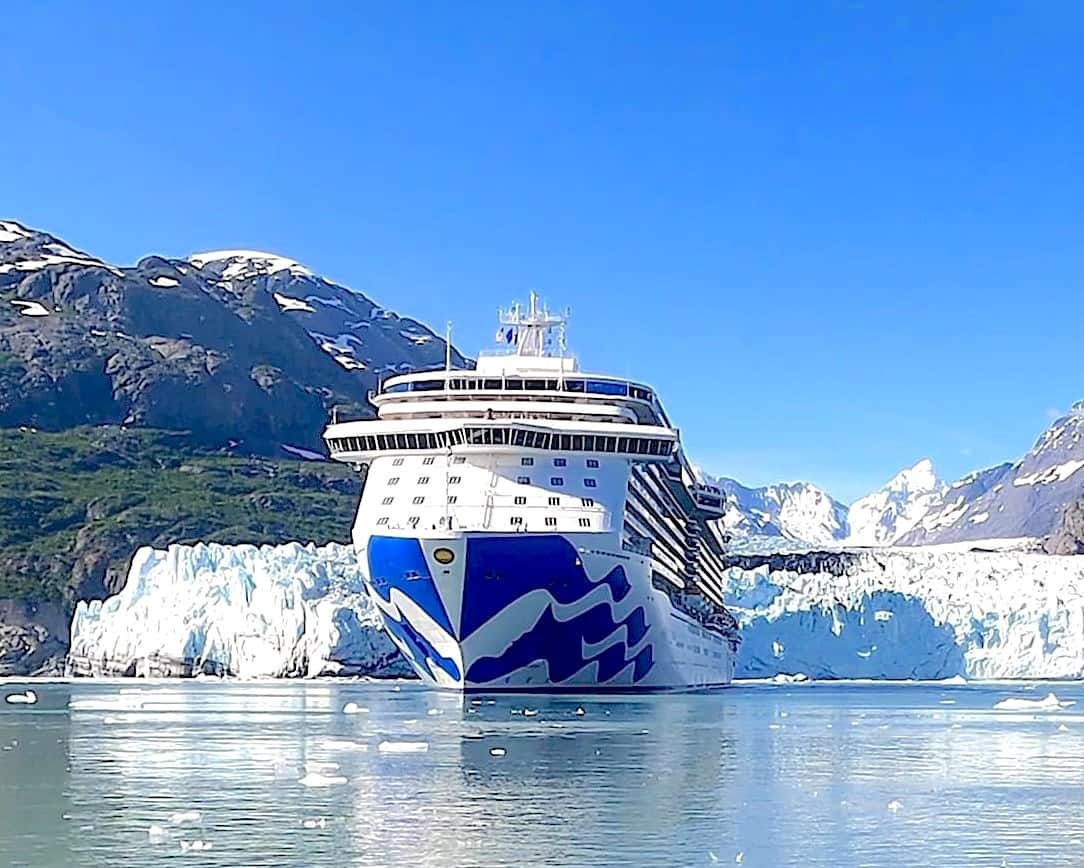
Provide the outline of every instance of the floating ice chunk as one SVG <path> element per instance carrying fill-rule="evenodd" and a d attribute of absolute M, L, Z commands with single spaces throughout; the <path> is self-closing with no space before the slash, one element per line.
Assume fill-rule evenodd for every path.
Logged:
<path fill-rule="evenodd" d="M 175 812 L 170 815 L 169 822 L 173 825 L 182 825 L 188 823 L 196 823 L 200 821 L 202 817 L 202 812 L 195 810 Z"/>
<path fill-rule="evenodd" d="M 369 708 L 361 707 L 356 703 L 351 701 L 346 703 L 343 707 L 342 712 L 345 714 L 356 714 L 369 713 Z"/>
<path fill-rule="evenodd" d="M 20 704 L 31 705 L 37 703 L 37 694 L 32 689 L 28 689 L 21 693 L 8 694 L 5 698 L 7 703 L 12 704 Z"/>
<path fill-rule="evenodd" d="M 198 839 L 190 842 L 188 841 L 180 841 L 180 847 L 183 852 L 196 851 L 210 851 L 213 847 L 213 842 L 200 840 Z"/>
<path fill-rule="evenodd" d="M 303 786 L 312 788 L 319 787 L 327 787 L 345 784 L 347 783 L 347 777 L 339 775 L 327 775 L 317 772 L 307 772 L 299 781 Z"/>
<path fill-rule="evenodd" d="M 330 750 L 363 752 L 368 750 L 368 745 L 364 743 L 346 740 L 330 740 L 324 743 L 325 748 Z"/>
<path fill-rule="evenodd" d="M 941 684 L 950 685 L 965 685 L 968 683 L 966 678 L 963 676 L 958 674 L 944 679 L 939 680 Z"/>
<path fill-rule="evenodd" d="M 489 752 L 491 756 L 496 757 L 501 757 L 505 756 L 507 752 L 505 748 L 495 747 L 491 748 Z"/>
<path fill-rule="evenodd" d="M 432 708 L 427 711 L 427 716 L 437 716 L 443 714 L 442 710 L 438 708 Z"/>
<path fill-rule="evenodd" d="M 890 812 L 896 813 L 901 810 L 903 806 L 901 802 L 896 799 L 894 799 L 888 803 L 887 808 Z"/>
<path fill-rule="evenodd" d="M 308 818 L 304 820 L 302 824 L 305 829 L 324 829 L 327 823 L 326 818 L 322 817 L 317 818 Z"/>
<path fill-rule="evenodd" d="M 428 742 L 420 741 L 394 741 L 384 740 L 378 746 L 379 752 L 394 753 L 416 753 L 427 752 L 429 748 Z"/>
<path fill-rule="evenodd" d="M 585 709 L 581 706 L 582 707 L 577 707 L 575 714 L 578 716 L 584 716 L 586 713 Z"/>
<path fill-rule="evenodd" d="M 952 699 L 941 699 L 939 704 L 946 705 L 951 705 L 956 704 L 956 700 Z"/>
<path fill-rule="evenodd" d="M 169 832 L 163 827 L 157 824 L 151 824 L 148 829 L 148 838 L 153 843 L 159 843 L 169 839 Z"/>
<path fill-rule="evenodd" d="M 318 773 L 338 771 L 340 767 L 338 763 L 326 761 L 320 761 L 310 760 L 305 763 L 306 771 Z"/>
<path fill-rule="evenodd" d="M 735 857 L 735 863 L 739 864 L 743 863 L 744 859 L 744 851 L 739 851 Z"/>
<path fill-rule="evenodd" d="M 533 717 L 538 715 L 538 709 L 524 709 L 522 714 L 526 717 Z"/>
<path fill-rule="evenodd" d="M 1074 701 L 1061 701 L 1054 693 L 1050 693 L 1041 700 L 1036 700 L 1016 698 L 1011 698 L 1000 701 L 993 706 L 994 710 L 1005 711 L 1021 711 L 1054 712 L 1074 705 Z"/>
<path fill-rule="evenodd" d="M 787 673 L 779 673 L 774 676 L 772 680 L 777 683 L 798 683 L 805 682 L 810 680 L 807 674 L 798 672 L 800 673 L 789 674 Z"/>

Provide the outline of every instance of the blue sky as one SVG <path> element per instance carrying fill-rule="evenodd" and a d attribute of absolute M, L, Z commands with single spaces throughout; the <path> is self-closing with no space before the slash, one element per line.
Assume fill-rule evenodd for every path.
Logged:
<path fill-rule="evenodd" d="M 1084 393 L 1079 357 L 1084 256 L 1084 116 L 1078 108 L 1084 77 L 1084 8 L 1069 3 L 523 3 L 323 4 L 163 4 L 38 2 L 4 9 L 0 62 L 0 211 L 117 262 L 230 246 L 279 251 L 438 327 L 451 317 L 457 343 L 468 353 L 490 343 L 495 308 L 534 288 L 573 311 L 571 343 L 586 367 L 640 377 L 657 385 L 695 461 L 750 484 L 805 478 L 849 501 L 925 455 L 949 478 L 1023 453 L 1052 416 Z"/>

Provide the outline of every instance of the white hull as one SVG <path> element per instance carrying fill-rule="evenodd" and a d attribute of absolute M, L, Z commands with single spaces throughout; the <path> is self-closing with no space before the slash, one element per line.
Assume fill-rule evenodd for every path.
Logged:
<path fill-rule="evenodd" d="M 673 605 L 666 593 L 652 586 L 650 560 L 634 553 L 599 550 L 614 538 L 598 534 L 439 532 L 428 535 L 356 535 L 355 541 L 369 593 L 381 613 L 387 631 L 423 681 L 442 688 L 465 690 L 630 692 L 708 688 L 729 684 L 733 676 L 734 648 L 725 636 L 705 628 Z"/>

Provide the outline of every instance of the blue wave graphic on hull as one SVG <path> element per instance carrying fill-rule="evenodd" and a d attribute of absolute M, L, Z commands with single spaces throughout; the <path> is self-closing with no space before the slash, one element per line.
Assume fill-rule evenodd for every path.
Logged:
<path fill-rule="evenodd" d="M 617 566 L 598 582 L 593 582 L 584 569 L 574 546 L 561 536 L 532 534 L 510 537 L 470 538 L 467 542 L 467 557 L 464 585 L 461 639 L 468 636 L 513 602 L 534 590 L 545 590 L 556 602 L 565 605 L 579 600 L 600 584 L 609 585 L 614 602 L 620 602 L 632 589 L 622 566 Z"/>
<path fill-rule="evenodd" d="M 539 660 L 546 660 L 550 682 L 558 683 L 570 678 L 592 662 L 597 662 L 597 681 L 603 683 L 615 677 L 631 663 L 633 667 L 632 682 L 637 682 L 647 675 L 654 663 L 652 646 L 648 643 L 631 661 L 626 659 L 627 650 L 638 643 L 647 633 L 644 609 L 638 606 L 623 622 L 613 620 L 610 603 L 602 603 L 566 621 L 557 620 L 551 606 L 546 608 L 532 628 L 518 638 L 498 657 L 481 657 L 469 666 L 467 682 L 484 683 L 499 680 L 524 666 Z M 626 641 L 620 641 L 589 657 L 582 656 L 583 642 L 597 644 L 623 626 L 627 629 Z"/>
<path fill-rule="evenodd" d="M 396 588 L 421 609 L 451 637 L 453 633 L 449 617 L 437 590 L 419 540 L 415 538 L 372 536 L 368 546 L 370 586 L 387 604 L 392 605 L 391 590 Z M 432 672 L 429 661 L 435 664 L 455 681 L 460 681 L 461 673 L 455 661 L 440 654 L 429 640 L 409 623 L 405 617 L 399 620 L 381 611 L 385 628 L 396 638 L 417 669 Z"/>
<path fill-rule="evenodd" d="M 600 585 L 609 586 L 612 602 L 619 603 L 633 590 L 622 566 L 618 565 L 599 581 L 591 581 L 574 546 L 561 536 L 551 535 L 523 536 L 468 539 L 462 614 L 462 638 L 466 638 L 518 599 L 534 591 L 544 590 L 555 603 L 566 606 L 584 598 Z M 557 618 L 550 603 L 530 629 L 518 637 L 497 657 L 481 657 L 469 665 L 466 679 L 470 684 L 496 681 L 533 662 L 546 661 L 551 682 L 565 681 L 593 662 L 598 662 L 598 682 L 607 682 L 631 664 L 633 683 L 645 677 L 655 663 L 650 643 L 630 660 L 627 651 L 642 640 L 648 631 L 643 607 L 637 608 L 621 622 L 615 620 L 611 603 L 602 603 L 563 621 Z M 624 626 L 626 637 L 596 654 L 583 657 L 583 643 L 598 644 Z"/>

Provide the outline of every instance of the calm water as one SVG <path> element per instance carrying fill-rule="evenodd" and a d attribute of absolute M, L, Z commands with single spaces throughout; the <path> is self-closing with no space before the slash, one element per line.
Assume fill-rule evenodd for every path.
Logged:
<path fill-rule="evenodd" d="M 1084 688 L 1080 685 L 756 685 L 705 695 L 609 699 L 561 698 L 466 700 L 405 685 L 334 682 L 225 683 L 212 681 L 153 683 L 129 682 L 35 685 L 37 705 L 0 705 L 0 865 L 404 865 L 408 866 L 795 865 L 1084 865 Z M 1051 690 L 1078 705 L 1051 714 L 992 711 L 993 704 L 1009 696 L 1040 698 Z M 381 742 L 424 744 L 426 751 L 381 752 Z M 0 694 L 14 693 L 25 685 L 4 683 Z M 198 821 L 174 816 L 198 810 Z M 361 713 L 341 712 L 352 701 Z"/>

